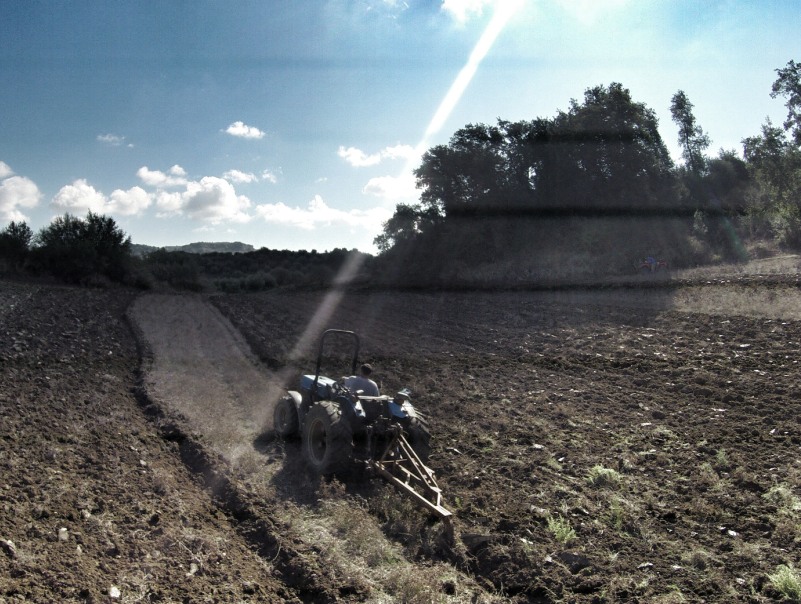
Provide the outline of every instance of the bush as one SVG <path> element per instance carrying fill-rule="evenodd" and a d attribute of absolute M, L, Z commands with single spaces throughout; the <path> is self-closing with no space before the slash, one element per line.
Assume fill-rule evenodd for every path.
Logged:
<path fill-rule="evenodd" d="M 31 254 L 32 266 L 36 271 L 49 273 L 56 277 L 71 283 L 87 284 L 98 277 L 104 277 L 115 282 L 123 282 L 128 275 L 131 265 L 131 240 L 116 224 L 112 218 L 89 212 L 85 220 L 67 214 L 56 218 L 47 226 L 42 228 L 33 239 L 34 247 Z"/>
<path fill-rule="evenodd" d="M 199 291 L 203 289 L 200 279 L 200 268 L 194 255 L 184 252 L 169 252 L 162 248 L 147 255 L 145 259 L 145 264 L 155 280 L 169 285 L 175 288 L 193 291 Z"/>
<path fill-rule="evenodd" d="M 24 222 L 16 222 L 12 221 L 7 227 L 0 232 L 0 259 L 4 259 L 10 267 L 16 269 L 21 267 L 24 263 L 29 253 L 33 235 L 32 231 L 28 225 Z"/>
<path fill-rule="evenodd" d="M 801 600 L 801 578 L 792 565 L 779 565 L 774 573 L 768 576 L 768 578 L 775 589 L 786 599 L 797 601 Z"/>

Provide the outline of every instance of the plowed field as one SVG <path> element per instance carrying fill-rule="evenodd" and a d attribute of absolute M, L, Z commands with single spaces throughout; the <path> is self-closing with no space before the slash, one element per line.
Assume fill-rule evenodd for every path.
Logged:
<path fill-rule="evenodd" d="M 771 576 L 781 564 L 801 566 L 801 437 L 798 353 L 801 331 L 797 275 L 686 283 L 676 288 L 461 293 L 357 292 L 344 293 L 288 292 L 215 297 L 164 296 L 0 282 L 0 602 L 332 602 L 336 601 L 685 602 L 766 602 L 782 599 Z M 321 480 L 305 471 L 297 444 L 275 439 L 269 429 L 270 406 L 281 389 L 312 368 L 316 339 L 327 326 L 356 330 L 384 394 L 409 386 L 416 406 L 430 416 L 434 445 L 430 462 L 455 514 L 456 542 L 447 543 L 438 524 L 376 479 Z"/>

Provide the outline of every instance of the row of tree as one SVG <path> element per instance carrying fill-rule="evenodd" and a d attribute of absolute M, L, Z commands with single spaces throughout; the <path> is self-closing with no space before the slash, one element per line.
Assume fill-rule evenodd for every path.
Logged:
<path fill-rule="evenodd" d="M 433 279 L 454 277 L 452 273 L 523 256 L 532 262 L 579 262 L 601 265 L 606 272 L 627 272 L 638 255 L 662 254 L 675 265 L 689 265 L 717 259 L 736 260 L 744 259 L 744 238 L 772 238 L 782 245 L 801 249 L 801 66 L 791 61 L 779 73 L 771 95 L 787 97 L 788 118 L 781 129 L 767 122 L 761 134 L 744 140 L 744 154 L 722 149 L 714 159 L 705 154 L 711 142 L 693 115 L 693 105 L 682 90 L 671 98 L 671 114 L 678 127 L 683 163 L 675 166 L 659 133 L 655 112 L 632 98 L 628 90 L 618 83 L 587 89 L 582 103 L 574 100 L 554 117 L 515 122 L 500 120 L 495 125 L 471 124 L 457 131 L 447 144 L 431 148 L 414 174 L 421 194 L 419 204 L 400 204 L 375 241 L 386 267 L 394 268 L 397 278 L 420 280 L 422 274 Z"/>
<path fill-rule="evenodd" d="M 66 282 L 80 284 L 121 283 L 145 288 L 166 287 L 195 291 L 215 290 L 227 292 L 260 291 L 282 286 L 301 287 L 328 287 L 335 282 L 343 266 L 359 266 L 361 274 L 348 273 L 357 281 L 369 267 L 372 257 L 355 250 L 336 249 L 330 252 L 273 250 L 265 248 L 237 254 L 220 252 L 192 253 L 155 248 L 144 256 L 134 255 L 130 238 L 118 227 L 112 218 L 90 212 L 84 219 L 67 214 L 59 217 L 35 234 L 25 222 L 11 222 L 0 233 L 0 270 L 39 275 L 49 275 Z"/>

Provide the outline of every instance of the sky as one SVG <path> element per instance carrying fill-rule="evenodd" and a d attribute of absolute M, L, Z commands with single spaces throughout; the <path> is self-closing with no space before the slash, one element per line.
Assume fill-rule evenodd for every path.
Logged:
<path fill-rule="evenodd" d="M 424 151 L 447 140 L 465 124 L 552 118 L 591 87 L 619 82 L 658 115 L 662 138 L 678 161 L 677 130 L 669 115 L 670 98 L 683 89 L 693 104 L 698 123 L 711 138 L 710 154 L 722 149 L 742 151 L 741 139 L 758 134 L 766 118 L 779 126 L 787 114 L 783 99 L 769 97 L 776 70 L 801 59 L 801 3 L 797 0 L 345 0 L 142 0 L 3 0 L 0 9 L 0 226 L 23 219 L 35 232 L 60 215 L 93 212 L 111 216 L 135 243 L 161 246 L 203 241 L 240 241 L 260 248 L 325 251 L 340 248 L 376 252 L 373 241 L 398 204 L 418 201 L 412 173 Z"/>

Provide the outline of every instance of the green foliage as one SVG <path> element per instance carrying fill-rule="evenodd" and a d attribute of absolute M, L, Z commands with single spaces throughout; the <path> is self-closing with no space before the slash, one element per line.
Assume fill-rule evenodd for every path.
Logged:
<path fill-rule="evenodd" d="M 762 497 L 774 504 L 780 513 L 787 515 L 792 515 L 801 510 L 801 500 L 797 497 L 789 486 L 782 484 L 772 486 Z"/>
<path fill-rule="evenodd" d="M 195 291 L 211 288 L 228 293 L 242 293 L 264 291 L 279 287 L 327 288 L 333 285 L 341 269 L 346 263 L 354 262 L 361 268 L 355 280 L 365 279 L 370 270 L 370 256 L 354 250 L 335 249 L 331 252 L 272 250 L 266 248 L 246 253 L 189 253 L 181 251 L 169 251 L 163 248 L 145 255 L 144 264 L 155 280 L 174 288 Z"/>
<path fill-rule="evenodd" d="M 801 578 L 792 565 L 785 565 L 783 564 L 778 566 L 773 574 L 768 575 L 768 578 L 774 588 L 781 594 L 783 598 L 795 601 L 801 601 Z"/>
<path fill-rule="evenodd" d="M 558 542 L 565 544 L 575 539 L 576 535 L 575 531 L 567 520 L 561 515 L 557 514 L 556 516 L 550 515 L 547 518 L 547 525 L 548 529 L 553 535 Z"/>
<path fill-rule="evenodd" d="M 680 90 L 672 97 L 670 109 L 673 120 L 679 127 L 679 135 L 678 139 L 687 168 L 693 174 L 701 174 L 705 171 L 706 165 L 704 151 L 710 144 L 709 138 L 698 124 L 692 111 L 693 105 L 684 91 Z"/>
<path fill-rule="evenodd" d="M 145 256 L 144 262 L 146 267 L 155 280 L 175 288 L 191 291 L 199 291 L 203 289 L 200 280 L 200 267 L 195 255 L 184 252 L 168 252 L 162 248 Z"/>
<path fill-rule="evenodd" d="M 597 487 L 615 487 L 619 486 L 621 479 L 620 475 L 616 470 L 599 465 L 597 465 L 592 467 L 588 473 L 587 482 L 591 485 Z"/>
<path fill-rule="evenodd" d="M 70 283 L 88 283 L 94 278 L 103 277 L 116 282 L 123 282 L 128 275 L 131 265 L 131 241 L 112 218 L 89 212 L 84 220 L 68 214 L 56 218 L 47 226 L 42 228 L 33 239 L 32 264 L 35 271 L 48 273 Z"/>
<path fill-rule="evenodd" d="M 778 76 L 772 87 L 771 96 L 774 98 L 781 95 L 787 98 L 786 105 L 789 114 L 783 125 L 786 131 L 790 132 L 796 145 L 801 146 L 801 64 L 790 60 L 785 67 L 776 70 Z"/>
<path fill-rule="evenodd" d="M 559 112 L 554 118 L 515 122 L 499 120 L 496 125 L 470 124 L 457 131 L 446 145 L 435 146 L 424 155 L 415 175 L 421 192 L 419 205 L 399 205 L 375 243 L 382 252 L 382 276 L 412 285 L 459 284 L 477 266 L 498 264 L 515 257 L 563 257 L 566 264 L 576 257 L 598 258 L 598 262 L 587 270 L 588 274 L 631 272 L 633 259 L 646 253 L 686 250 L 691 224 L 673 219 L 677 211 L 672 161 L 659 134 L 654 111 L 632 99 L 628 90 L 618 83 L 587 89 L 582 103 L 573 100 L 568 111 Z M 553 266 L 555 273 L 565 268 L 574 275 L 573 267 Z"/>
<path fill-rule="evenodd" d="M 11 268 L 20 268 L 27 258 L 33 237 L 33 233 L 29 226 L 24 222 L 17 222 L 11 221 L 0 233 L 0 259 L 6 260 Z"/>
<path fill-rule="evenodd" d="M 751 230 L 759 235 L 773 237 L 782 246 L 793 249 L 801 249 L 801 150 L 794 146 L 781 129 L 774 126 L 768 119 L 762 127 L 762 134 L 744 139 L 744 155 L 753 183 L 752 187 L 746 192 L 746 210 Z"/>

